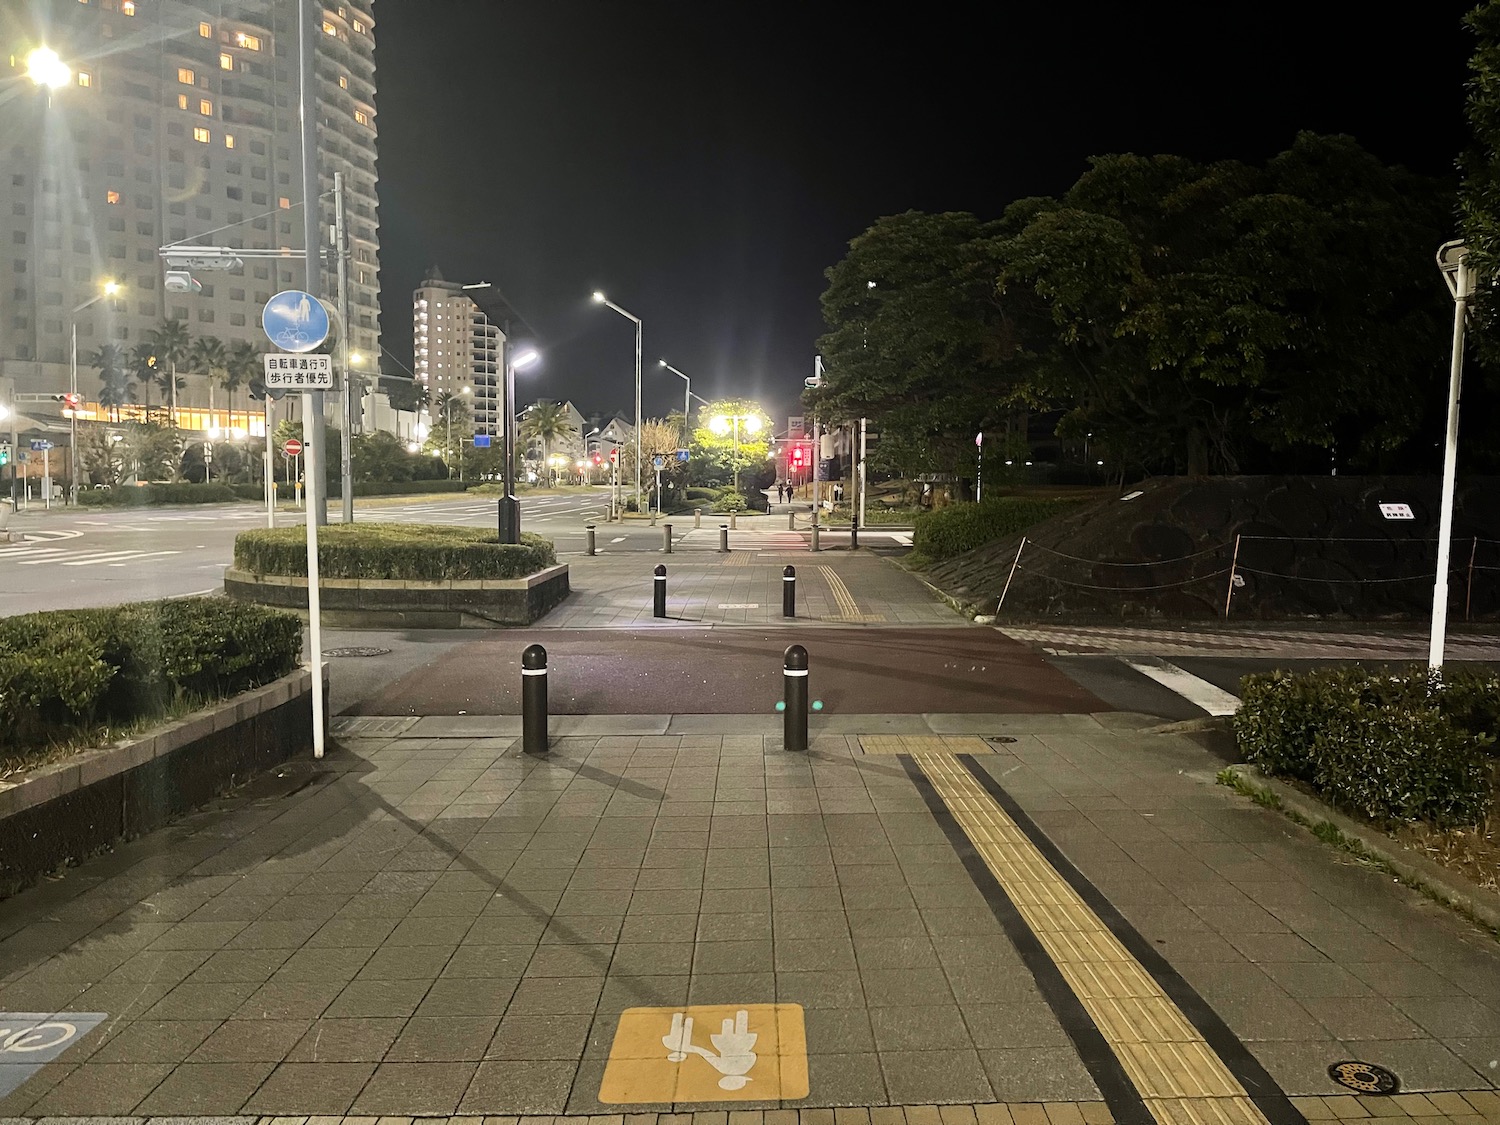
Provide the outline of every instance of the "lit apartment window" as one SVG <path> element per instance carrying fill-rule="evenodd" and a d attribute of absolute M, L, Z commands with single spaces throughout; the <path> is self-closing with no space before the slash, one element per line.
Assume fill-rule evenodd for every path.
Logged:
<path fill-rule="evenodd" d="M 194 85 L 196 82 L 196 77 L 195 73 L 191 68 L 179 67 L 177 71 L 177 78 L 180 84 Z"/>
<path fill-rule="evenodd" d="M 358 33 L 364 33 L 366 30 L 366 26 L 360 21 L 356 19 L 352 22 L 353 30 Z"/>
<path fill-rule="evenodd" d="M 230 71 L 234 71 L 234 57 L 227 53 L 221 53 L 219 57 L 219 65 L 221 70 Z"/>
<path fill-rule="evenodd" d="M 242 32 L 236 34 L 235 41 L 237 45 L 243 48 L 254 51 L 260 51 L 262 47 L 261 38 Z"/>
<path fill-rule="evenodd" d="M 110 205 L 119 205 L 121 201 L 121 195 L 118 190 L 110 189 L 106 191 L 106 202 Z"/>
<path fill-rule="evenodd" d="M 288 197 L 279 197 L 278 202 L 279 209 L 290 209 L 291 205 L 290 201 Z"/>
<path fill-rule="evenodd" d="M 198 30 L 200 37 L 212 39 L 213 35 L 212 25 L 207 22 L 200 22 L 198 26 Z"/>
<path fill-rule="evenodd" d="M 224 142 L 226 149 L 235 149 L 235 136 L 232 134 L 225 134 L 224 138 Z"/>
<path fill-rule="evenodd" d="M 185 94 L 179 94 L 177 100 L 178 108 L 184 110 L 189 110 L 189 97 Z"/>
<path fill-rule="evenodd" d="M 127 16 L 134 16 L 136 13 L 136 5 L 133 0 L 122 0 L 120 9 L 122 13 Z"/>
<path fill-rule="evenodd" d="M 347 90 L 349 86 L 348 77 L 342 74 L 339 78 L 339 85 L 341 89 Z"/>
<path fill-rule="evenodd" d="M 76 77 L 78 86 L 87 88 L 92 86 L 92 77 L 89 72 L 79 71 Z"/>
<path fill-rule="evenodd" d="M 198 111 L 201 115 L 208 116 L 212 116 L 213 112 L 213 104 L 211 100 L 207 99 L 200 99 L 198 105 Z"/>
<path fill-rule="evenodd" d="M 369 116 L 362 111 L 356 109 L 354 112 L 354 117 L 357 123 L 364 125 L 369 125 Z"/>
<path fill-rule="evenodd" d="M 193 132 L 194 140 L 201 143 L 207 143 L 211 140 L 210 132 L 207 128 L 201 127 L 194 127 Z"/>
<path fill-rule="evenodd" d="M 322 30 L 327 34 L 337 36 L 337 27 L 330 21 L 326 20 L 322 22 Z"/>

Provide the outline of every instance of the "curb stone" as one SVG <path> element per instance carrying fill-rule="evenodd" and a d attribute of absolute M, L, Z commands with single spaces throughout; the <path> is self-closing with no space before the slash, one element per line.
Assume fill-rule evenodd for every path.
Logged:
<path fill-rule="evenodd" d="M 1317 799 L 1283 782 L 1265 775 L 1254 766 L 1243 764 L 1228 767 L 1228 772 L 1251 786 L 1273 795 L 1279 800 L 1279 811 L 1305 820 L 1308 830 L 1320 823 L 1331 823 L 1343 836 L 1357 842 L 1366 854 L 1387 866 L 1396 876 L 1442 903 L 1493 931 L 1500 931 L 1500 895 L 1476 886 L 1437 863 L 1405 848 L 1377 829 L 1357 821 Z"/>

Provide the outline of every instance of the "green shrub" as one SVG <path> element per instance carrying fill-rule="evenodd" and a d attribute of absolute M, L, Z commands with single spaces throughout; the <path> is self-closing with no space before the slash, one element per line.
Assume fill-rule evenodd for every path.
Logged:
<path fill-rule="evenodd" d="M 195 484 L 191 483 L 172 483 L 135 486 L 123 485 L 108 489 L 89 489 L 78 492 L 80 506 L 97 507 L 139 507 L 165 505 L 220 503 L 232 502 L 240 498 L 233 487 L 218 483 Z M 258 485 L 254 495 L 260 496 Z"/>
<path fill-rule="evenodd" d="M 331 525 L 319 530 L 319 569 L 323 578 L 416 580 L 421 581 L 519 578 L 556 564 L 552 541 L 530 533 L 522 533 L 520 544 L 499 544 L 496 532 L 482 528 L 390 523 L 364 523 L 349 525 Z M 299 527 L 245 531 L 235 537 L 235 568 L 259 575 L 307 576 L 305 530 Z"/>
<path fill-rule="evenodd" d="M 1380 823 L 1420 820 L 1442 827 L 1478 823 L 1487 813 L 1491 804 L 1495 718 L 1500 706 L 1500 675 L 1462 670 L 1446 672 L 1442 687 L 1430 688 L 1427 668 L 1415 666 L 1395 674 L 1358 668 L 1322 669 L 1301 675 L 1281 671 L 1245 677 L 1241 687 L 1242 704 L 1232 723 L 1241 755 L 1268 774 L 1295 779 L 1310 785 L 1336 805 Z"/>
<path fill-rule="evenodd" d="M 700 487 L 690 487 L 685 490 L 684 497 L 690 501 L 713 501 L 717 499 L 721 490 L 717 489 Z"/>
<path fill-rule="evenodd" d="M 70 738 L 100 722 L 120 723 L 159 716 L 177 702 L 195 703 L 228 696 L 270 681 L 292 670 L 300 653 L 302 629 L 296 616 L 221 599 L 193 598 L 93 609 L 44 612 L 0 619 L 0 751 L 31 748 Z"/>
<path fill-rule="evenodd" d="M 919 515 L 914 520 L 913 547 L 918 554 L 934 561 L 944 560 L 977 548 L 998 539 L 1021 532 L 1080 503 L 1073 499 L 1031 499 L 1023 497 L 1001 497 L 979 503 L 957 503 Z"/>

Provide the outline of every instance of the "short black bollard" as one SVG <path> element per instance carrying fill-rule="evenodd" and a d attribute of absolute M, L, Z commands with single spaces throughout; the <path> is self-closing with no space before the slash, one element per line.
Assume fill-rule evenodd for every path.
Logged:
<path fill-rule="evenodd" d="M 662 551 L 665 553 L 672 553 L 672 539 L 673 529 L 672 524 L 668 523 L 663 526 L 663 542 Z"/>
<path fill-rule="evenodd" d="M 654 571 L 654 586 L 653 617 L 658 618 L 666 618 L 667 569 L 664 564 L 658 564 Z"/>
<path fill-rule="evenodd" d="M 820 551 L 820 536 L 819 513 L 815 506 L 811 511 L 811 535 L 810 550 L 815 553 Z"/>
<path fill-rule="evenodd" d="M 586 556 L 596 556 L 596 529 L 594 524 L 586 524 Z"/>
<path fill-rule="evenodd" d="M 548 717 L 547 654 L 545 648 L 537 643 L 527 647 L 522 654 L 522 699 L 523 749 L 526 754 L 542 756 L 548 752 Z"/>
<path fill-rule="evenodd" d="M 795 519 L 795 510 L 789 510 L 788 515 L 788 530 L 793 532 L 796 528 Z"/>
<path fill-rule="evenodd" d="M 784 617 L 791 618 L 796 617 L 796 576 L 795 567 L 791 565 L 786 565 L 783 572 L 783 601 L 782 612 Z"/>
<path fill-rule="evenodd" d="M 804 752 L 808 749 L 809 674 L 807 650 L 801 645 L 792 645 L 784 651 L 784 692 L 785 700 L 784 723 L 784 750 Z"/>
<path fill-rule="evenodd" d="M 737 510 L 731 510 L 730 515 L 730 523 L 729 525 L 731 529 L 737 529 Z"/>
<path fill-rule="evenodd" d="M 858 514 L 854 514 L 851 518 L 851 532 L 850 543 L 851 549 L 858 549 L 859 544 L 858 540 L 859 526 Z"/>
<path fill-rule="evenodd" d="M 718 551 L 726 554 L 729 550 L 729 526 L 726 524 L 720 524 L 720 541 Z"/>

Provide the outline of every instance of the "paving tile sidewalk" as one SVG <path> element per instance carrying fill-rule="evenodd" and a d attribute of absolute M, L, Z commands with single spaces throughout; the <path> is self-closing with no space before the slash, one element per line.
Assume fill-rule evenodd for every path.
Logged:
<path fill-rule="evenodd" d="M 401 737 L 351 740 L 320 764 L 304 764 L 0 905 L 0 1012 L 96 1012 L 106 1019 L 0 1099 L 0 1116 L 447 1115 L 594 1115 L 599 1125 L 691 1125 L 748 1125 L 836 1125 L 1099 1125 L 1118 1116 L 1067 1007 L 999 918 L 969 848 L 940 817 L 909 756 L 863 752 L 856 736 L 820 736 L 809 755 L 786 754 L 773 736 L 724 733 L 562 738 L 546 762 L 514 756 L 510 739 Z M 1212 783 L 1213 762 L 1186 740 L 1141 732 L 1148 719 L 1129 715 L 997 717 L 992 734 L 1015 739 L 969 760 L 1108 902 L 1286 1092 L 1298 1099 L 1283 1121 L 1384 1117 L 1476 1123 L 1500 1118 L 1493 1090 L 1500 1049 L 1500 958 L 1490 937 Z M 722 1005 L 798 1004 L 806 1026 L 809 1096 L 790 1100 L 605 1104 L 597 1099 L 625 1009 Z M 1343 1098 L 1325 1069 L 1342 1058 L 1388 1065 L 1416 1099 Z"/>

